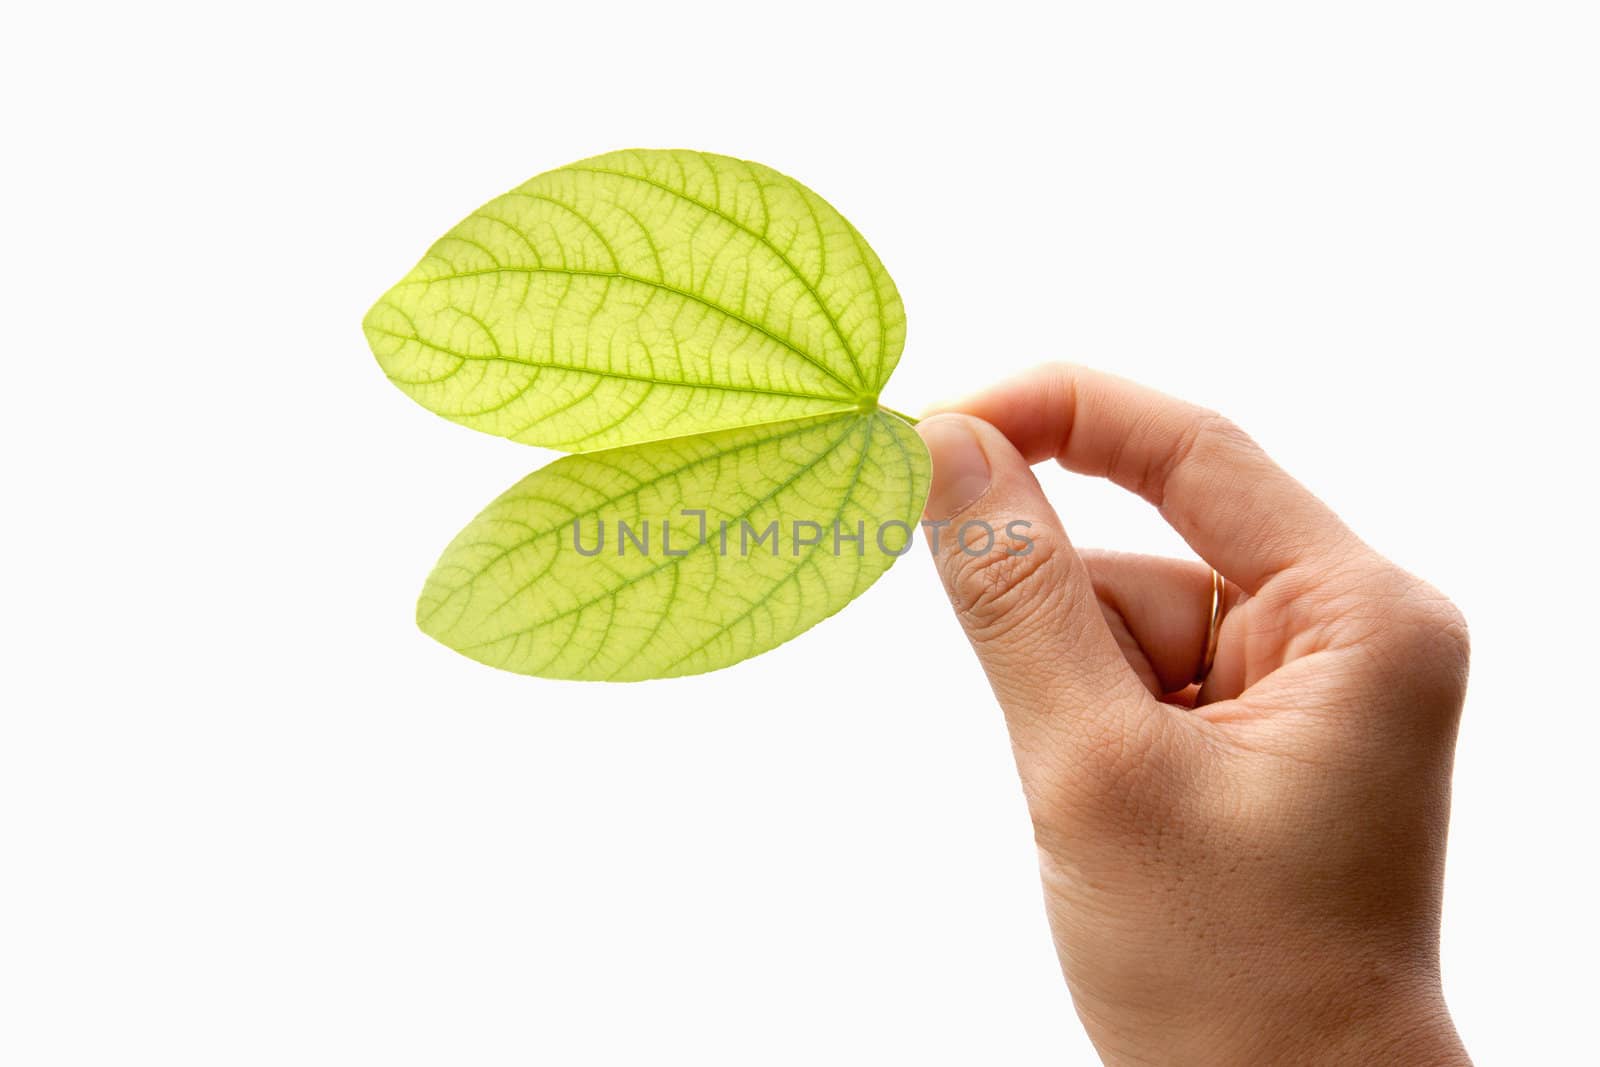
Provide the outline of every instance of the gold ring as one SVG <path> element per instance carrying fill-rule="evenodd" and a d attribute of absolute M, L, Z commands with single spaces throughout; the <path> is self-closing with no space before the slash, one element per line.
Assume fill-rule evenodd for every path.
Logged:
<path fill-rule="evenodd" d="M 1201 666 L 1194 680 L 1196 684 L 1203 685 L 1211 670 L 1216 656 L 1218 637 L 1222 620 L 1225 586 L 1225 581 L 1222 575 L 1212 568 L 1212 592 L 1210 614 Z"/>

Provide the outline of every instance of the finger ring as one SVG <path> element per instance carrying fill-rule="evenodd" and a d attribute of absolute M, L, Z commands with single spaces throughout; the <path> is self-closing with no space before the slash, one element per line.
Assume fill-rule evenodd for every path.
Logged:
<path fill-rule="evenodd" d="M 1215 659 L 1223 610 L 1225 583 L 1223 576 L 1213 568 L 1212 573 L 1212 592 L 1210 613 L 1201 665 L 1194 679 L 1196 685 L 1203 685 L 1211 670 Z"/>

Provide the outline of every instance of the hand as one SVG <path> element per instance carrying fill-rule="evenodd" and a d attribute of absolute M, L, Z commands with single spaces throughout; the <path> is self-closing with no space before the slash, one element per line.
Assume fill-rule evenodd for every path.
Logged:
<path fill-rule="evenodd" d="M 1438 592 L 1377 554 L 1238 429 L 1218 415 L 1107 375 L 1054 365 L 992 389 L 919 423 L 935 463 L 927 519 L 941 521 L 933 556 L 951 600 L 1005 713 L 1038 844 L 1048 915 L 1067 983 L 1089 1035 L 1107 1064 L 1467 1064 L 1442 998 L 1438 965 L 1438 930 L 1452 757 L 1469 662 L 1466 628 L 1459 611 Z M 1050 457 L 1075 472 L 1107 477 L 1154 504 L 1206 563 L 1076 550 L 1028 467 Z M 1213 666 L 1199 687 L 1213 594 L 1211 566 L 1227 578 Z"/>

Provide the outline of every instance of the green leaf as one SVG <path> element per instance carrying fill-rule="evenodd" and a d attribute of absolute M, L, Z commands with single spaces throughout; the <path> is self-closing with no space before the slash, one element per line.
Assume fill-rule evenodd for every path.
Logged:
<path fill-rule="evenodd" d="M 497 667 L 546 677 L 630 680 L 697 673 L 732 664 L 796 636 L 860 594 L 908 547 L 929 485 L 929 456 L 908 423 L 876 402 L 904 347 L 905 319 L 895 285 L 859 233 L 814 192 L 762 165 L 704 153 L 639 150 L 600 156 L 541 175 L 475 212 L 446 235 L 366 315 L 364 329 L 385 373 L 420 404 L 471 428 L 577 453 L 531 475 L 487 507 L 448 547 L 418 600 L 420 627 L 452 648 Z"/>
<path fill-rule="evenodd" d="M 450 231 L 365 316 L 364 330 L 385 373 L 420 404 L 465 426 L 532 444 L 581 453 L 644 441 L 822 414 L 870 409 L 901 354 L 906 326 L 901 300 L 881 262 L 851 225 L 810 189 L 760 164 L 692 151 L 637 150 L 607 154 L 549 172 L 486 204 Z"/>
<path fill-rule="evenodd" d="M 483 663 L 522 673 L 565 679 L 632 680 L 693 674 L 720 668 L 774 647 L 834 613 L 869 586 L 909 545 L 930 481 L 929 457 L 920 439 L 901 418 L 876 410 L 784 421 L 565 457 L 525 478 L 491 504 L 447 547 L 418 600 L 418 625 L 441 642 Z M 619 519 L 636 536 L 647 527 L 648 549 L 619 536 Z M 684 509 L 704 509 L 705 527 Z"/>

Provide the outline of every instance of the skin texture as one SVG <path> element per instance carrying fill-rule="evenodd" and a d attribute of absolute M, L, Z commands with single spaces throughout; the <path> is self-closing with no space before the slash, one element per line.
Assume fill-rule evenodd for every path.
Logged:
<path fill-rule="evenodd" d="M 1442 997 L 1438 961 L 1438 931 L 1453 749 L 1467 679 L 1468 637 L 1462 615 L 1440 592 L 1378 555 L 1236 427 L 1217 414 L 1096 371 L 1052 364 L 927 416 L 918 427 L 935 460 L 927 519 L 949 520 L 932 549 L 940 577 L 1004 711 L 1037 839 L 1047 912 L 1067 983 L 1088 1033 L 1107 1064 L 1468 1064 Z M 1106 477 L 1154 504 L 1205 563 L 1075 549 L 1028 467 L 1051 458 L 1077 473 Z M 1228 580 L 1214 667 L 1197 688 L 1212 600 L 1211 566 Z M 973 556 L 961 549 L 983 541 L 974 519 L 999 530 L 1024 519 L 1032 550 L 1001 532 L 998 550 Z"/>

